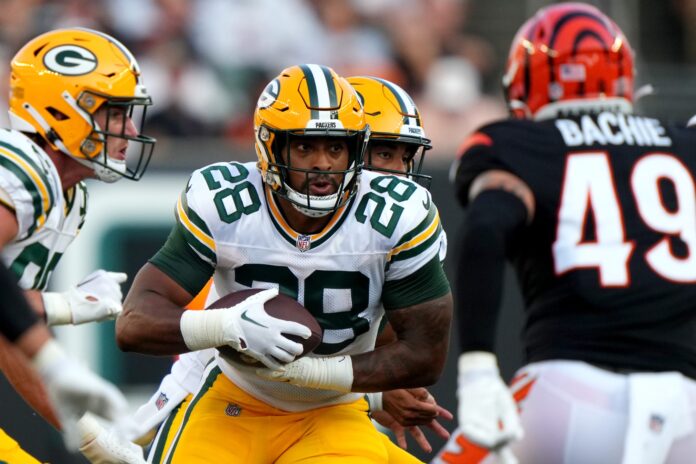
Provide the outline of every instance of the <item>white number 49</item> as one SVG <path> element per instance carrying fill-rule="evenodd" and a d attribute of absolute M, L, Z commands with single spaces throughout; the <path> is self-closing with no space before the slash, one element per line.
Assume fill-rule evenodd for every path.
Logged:
<path fill-rule="evenodd" d="M 605 287 L 621 287 L 630 284 L 628 263 L 635 244 L 626 240 L 622 212 L 607 154 L 603 152 L 573 153 L 567 157 L 556 238 L 552 248 L 556 274 L 561 274 L 576 268 L 597 268 L 601 285 Z M 630 176 L 631 188 L 642 221 L 651 229 L 666 235 L 645 253 L 645 260 L 656 273 L 665 279 L 681 283 L 696 282 L 696 256 L 692 251 L 696 241 L 696 205 L 694 181 L 689 171 L 679 159 L 667 153 L 651 153 L 639 159 L 634 166 Z M 667 209 L 661 197 L 659 182 L 664 179 L 672 183 L 676 194 L 677 206 L 675 210 Z M 686 257 L 675 256 L 670 246 L 669 235 L 676 235 L 687 245 L 688 251 Z M 593 214 L 596 241 L 583 241 L 583 231 L 588 214 Z"/>

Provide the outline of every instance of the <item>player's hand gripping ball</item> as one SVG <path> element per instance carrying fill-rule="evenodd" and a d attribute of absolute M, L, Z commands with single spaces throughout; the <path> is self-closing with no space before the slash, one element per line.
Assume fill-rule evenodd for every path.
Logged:
<path fill-rule="evenodd" d="M 306 339 L 292 335 L 288 335 L 289 339 L 303 345 L 303 352 L 295 358 L 298 359 L 314 350 L 322 342 L 323 331 L 318 322 L 310 312 L 298 302 L 289 296 L 280 293 L 275 297 L 267 301 L 264 305 L 264 309 L 269 316 L 288 321 L 297 322 L 309 328 L 312 332 L 310 337 Z M 246 289 L 225 295 L 210 305 L 205 309 L 214 309 L 231 307 L 243 301 L 250 296 L 263 290 L 261 289 Z M 259 361 L 229 346 L 223 346 L 217 348 L 223 358 L 233 363 L 257 367 L 263 366 Z"/>

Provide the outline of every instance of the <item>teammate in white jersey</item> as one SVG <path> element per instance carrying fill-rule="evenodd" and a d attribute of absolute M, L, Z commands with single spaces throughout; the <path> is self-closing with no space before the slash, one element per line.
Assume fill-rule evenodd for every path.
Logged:
<path fill-rule="evenodd" d="M 165 246 L 138 274 L 117 324 L 117 338 L 122 348 L 153 354 L 169 354 L 229 345 L 275 369 L 257 369 L 216 358 L 185 414 L 183 427 L 165 460 L 171 462 L 243 462 L 281 462 L 302 457 L 309 462 L 326 462 L 327 458 L 357 462 L 388 462 L 383 440 L 368 419 L 362 393 L 428 385 L 437 380 L 445 361 L 451 312 L 451 294 L 439 260 L 441 225 L 428 191 L 403 177 L 361 171 L 368 130 L 360 101 L 348 83 L 325 66 L 305 65 L 288 68 L 269 84 L 260 96 L 255 117 L 258 163 L 218 163 L 194 172 L 177 205 L 177 223 Z M 306 327 L 271 318 L 263 310 L 263 303 L 280 291 L 296 298 L 315 315 L 324 329 L 323 343 L 310 355 L 293 362 L 302 347 L 283 335 L 309 336 Z M 233 308 L 207 311 L 185 311 L 181 309 L 212 275 L 219 295 L 250 287 L 269 289 Z M 386 310 L 398 340 L 373 351 L 379 323 Z"/>
<path fill-rule="evenodd" d="M 155 140 L 142 134 L 135 124 L 144 122 L 144 113 L 151 100 L 142 82 L 138 65 L 129 51 L 119 42 L 106 34 L 86 29 L 62 29 L 49 32 L 32 39 L 16 54 L 11 63 L 9 114 L 12 130 L 0 129 L 0 254 L 3 261 L 17 277 L 28 298 L 38 312 L 44 314 L 49 325 L 74 324 L 115 318 L 121 310 L 121 284 L 126 278 L 126 274 L 96 271 L 65 292 L 44 292 L 51 273 L 84 222 L 87 206 L 87 191 L 83 180 L 91 177 L 110 183 L 125 177 L 136 180 L 141 177 L 149 161 Z M 37 411 L 55 426 L 60 427 L 38 378 L 28 364 L 6 340 L 0 338 L 0 367 L 13 385 Z"/>

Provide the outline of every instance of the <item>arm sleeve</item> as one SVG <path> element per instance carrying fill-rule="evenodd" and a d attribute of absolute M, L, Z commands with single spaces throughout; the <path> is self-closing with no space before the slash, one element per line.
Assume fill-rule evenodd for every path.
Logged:
<path fill-rule="evenodd" d="M 455 290 L 460 347 L 463 352 L 475 350 L 490 351 L 494 349 L 495 332 L 500 303 L 506 256 L 513 238 L 526 226 L 527 212 L 523 202 L 513 194 L 502 190 L 486 190 L 481 193 L 470 203 L 462 229 L 460 251 L 457 258 L 456 289 Z"/>
<path fill-rule="evenodd" d="M 15 341 L 31 327 L 38 322 L 38 319 L 23 296 L 23 295 L 11 273 L 4 265 L 0 265 L 0 294 L 2 297 L 0 300 L 0 332 L 11 342 Z"/>

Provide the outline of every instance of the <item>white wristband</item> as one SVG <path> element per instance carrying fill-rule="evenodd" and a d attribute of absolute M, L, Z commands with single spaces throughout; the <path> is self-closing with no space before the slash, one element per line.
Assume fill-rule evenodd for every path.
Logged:
<path fill-rule="evenodd" d="M 308 356 L 298 359 L 285 365 L 279 369 L 260 368 L 256 370 L 257 375 L 271 380 L 287 382 L 297 386 L 339 391 L 345 393 L 351 392 L 354 376 L 351 356 L 340 356 L 320 358 Z"/>
<path fill-rule="evenodd" d="M 180 330 L 186 346 L 192 351 L 196 351 L 225 345 L 223 330 L 223 312 L 220 310 L 186 310 L 182 315 L 180 322 Z"/>
<path fill-rule="evenodd" d="M 371 392 L 366 394 L 366 399 L 369 405 L 371 412 L 379 411 L 383 410 L 383 392 Z"/>
<path fill-rule="evenodd" d="M 46 322 L 48 326 L 72 324 L 72 313 L 69 301 L 68 300 L 63 293 L 49 292 L 43 292 L 42 296 L 46 318 Z"/>
<path fill-rule="evenodd" d="M 316 388 L 324 388 L 344 392 L 351 392 L 354 376 L 351 356 L 336 356 L 338 357 L 318 358 L 306 358 L 309 359 L 323 361 L 325 369 L 319 369 L 315 385 L 307 385 Z"/>
<path fill-rule="evenodd" d="M 493 353 L 481 351 L 472 351 L 461 354 L 458 360 L 458 369 L 460 374 L 467 372 L 483 371 L 499 373 L 496 356 Z"/>

